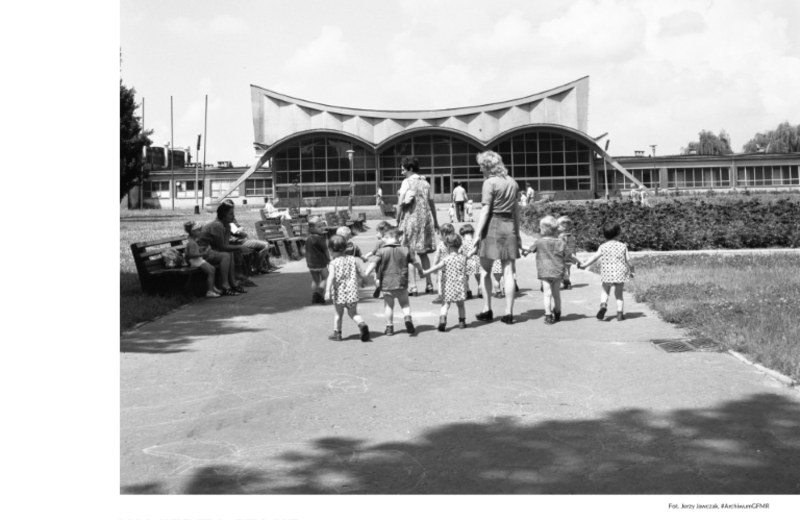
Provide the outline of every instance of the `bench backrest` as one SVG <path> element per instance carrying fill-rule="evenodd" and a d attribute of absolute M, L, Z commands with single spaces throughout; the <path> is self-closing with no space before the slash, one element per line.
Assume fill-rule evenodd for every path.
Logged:
<path fill-rule="evenodd" d="M 131 244 L 131 252 L 144 290 L 147 290 L 148 280 L 148 275 L 154 271 L 165 269 L 165 263 L 162 254 L 166 249 L 173 248 L 182 253 L 185 252 L 188 237 L 184 235 L 167 238 Z"/>
<path fill-rule="evenodd" d="M 280 225 L 276 225 L 267 221 L 257 221 L 255 224 L 256 232 L 259 240 L 265 241 L 278 239 L 282 238 L 286 238 L 283 230 L 285 229 Z"/>

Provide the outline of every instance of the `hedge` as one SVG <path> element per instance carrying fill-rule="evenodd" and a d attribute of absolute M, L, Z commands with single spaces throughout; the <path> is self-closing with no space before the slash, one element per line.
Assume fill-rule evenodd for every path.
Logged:
<path fill-rule="evenodd" d="M 570 217 L 574 225 L 574 234 L 579 250 L 595 251 L 605 240 L 601 231 L 606 222 L 618 222 L 623 230 L 620 240 L 626 243 L 631 251 L 652 250 L 662 251 L 679 250 L 768 248 L 782 247 L 787 248 L 800 247 L 800 197 L 778 197 L 765 199 L 754 197 L 721 197 L 662 198 L 650 207 L 644 207 L 630 200 L 612 201 L 588 201 L 584 203 L 556 203 L 535 204 L 522 208 L 521 225 L 527 233 L 538 234 L 539 220 L 546 215 Z"/>

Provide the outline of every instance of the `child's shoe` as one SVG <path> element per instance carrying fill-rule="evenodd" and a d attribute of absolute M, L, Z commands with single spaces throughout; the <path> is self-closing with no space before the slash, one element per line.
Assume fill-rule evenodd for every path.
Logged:
<path fill-rule="evenodd" d="M 554 322 L 557 323 L 561 321 L 561 312 L 560 310 L 558 311 L 553 310 Z"/>
<path fill-rule="evenodd" d="M 383 333 L 387 336 L 393 336 L 394 334 L 394 330 L 393 326 L 386 326 L 385 333 Z"/>
<path fill-rule="evenodd" d="M 459 329 L 463 329 L 467 328 L 466 319 L 467 318 L 459 318 L 459 322 L 458 327 Z"/>
<path fill-rule="evenodd" d="M 409 316 L 405 318 L 405 327 L 409 334 L 414 334 L 415 332 L 415 327 L 410 316 Z"/>
<path fill-rule="evenodd" d="M 208 298 L 215 298 L 220 297 L 220 294 L 212 290 L 209 291 L 208 290 L 205 296 Z"/>
<path fill-rule="evenodd" d="M 324 298 L 318 293 L 320 292 L 313 292 L 312 295 L 311 300 L 312 304 L 315 304 L 324 303 Z"/>
<path fill-rule="evenodd" d="M 364 322 L 358 324 L 358 326 L 360 330 L 360 338 L 362 342 L 364 342 L 369 341 L 370 337 L 369 329 L 366 323 Z"/>
<path fill-rule="evenodd" d="M 547 314 L 545 317 L 544 323 L 547 325 L 550 325 L 555 324 L 555 320 L 553 316 L 551 314 Z"/>
<path fill-rule="evenodd" d="M 572 287 L 572 285 L 570 281 L 568 280 L 563 280 L 562 283 L 562 289 L 566 290 L 570 290 Z"/>
<path fill-rule="evenodd" d="M 469 300 L 473 298 L 473 294 L 472 291 L 467 291 L 466 299 Z"/>
<path fill-rule="evenodd" d="M 435 304 L 442 304 L 444 301 L 443 296 L 441 295 L 439 295 L 430 303 Z"/>
<path fill-rule="evenodd" d="M 607 310 L 607 304 L 605 303 L 600 303 L 600 308 L 596 316 L 598 320 L 603 320 Z"/>
<path fill-rule="evenodd" d="M 328 337 L 329 340 L 336 341 L 342 341 L 342 338 L 341 331 L 337 331 L 335 329 L 332 335 Z"/>
<path fill-rule="evenodd" d="M 439 321 L 438 330 L 441 332 L 445 332 L 446 326 L 446 317 L 440 317 Z"/>
<path fill-rule="evenodd" d="M 513 324 L 513 315 L 509 314 L 506 315 L 505 315 L 501 318 L 501 322 L 508 324 Z"/>
<path fill-rule="evenodd" d="M 623 312 L 618 312 L 616 317 L 618 321 L 623 321 L 626 319 Z"/>

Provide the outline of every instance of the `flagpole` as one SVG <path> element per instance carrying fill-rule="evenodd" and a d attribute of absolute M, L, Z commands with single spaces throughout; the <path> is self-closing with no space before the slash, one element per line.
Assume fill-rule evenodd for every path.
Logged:
<path fill-rule="evenodd" d="M 205 105 L 204 128 L 204 134 L 206 141 L 206 145 L 203 149 L 203 194 L 202 205 L 204 209 L 205 192 L 204 187 L 205 189 L 206 163 L 206 150 L 208 146 L 207 127 L 207 99 L 208 97 L 206 93 L 205 98 Z"/>
<path fill-rule="evenodd" d="M 173 98 L 174 97 L 170 96 L 170 106 L 171 128 L 171 139 L 170 146 L 168 152 L 168 159 L 170 160 L 171 168 L 171 183 L 170 187 L 171 195 L 171 204 L 173 212 L 175 208 L 175 198 L 174 163 L 174 154 L 171 152 L 174 148 L 173 116 Z"/>
<path fill-rule="evenodd" d="M 143 208 L 143 176 L 144 170 L 146 163 L 146 150 L 145 153 L 145 159 L 142 165 L 142 170 L 140 174 L 139 197 L 139 209 L 142 210 Z M 145 133 L 145 99 L 143 96 L 142 105 L 142 132 Z"/>

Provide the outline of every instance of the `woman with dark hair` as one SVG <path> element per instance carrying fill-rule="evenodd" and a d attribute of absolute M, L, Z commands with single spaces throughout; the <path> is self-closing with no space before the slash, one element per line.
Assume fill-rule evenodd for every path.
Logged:
<path fill-rule="evenodd" d="M 434 202 L 433 202 L 431 186 L 419 173 L 419 161 L 415 158 L 403 157 L 402 162 L 403 172 L 406 177 L 402 184 L 398 193 L 398 203 L 399 207 L 398 226 L 403 232 L 402 246 L 407 247 L 418 255 L 424 269 L 429 269 L 431 264 L 427 254 L 435 251 L 435 234 L 439 229 Z M 417 295 L 416 278 L 410 269 L 409 295 Z M 426 294 L 433 294 L 433 288 L 430 275 L 426 275 Z"/>
<path fill-rule="evenodd" d="M 514 265 L 516 259 L 520 257 L 521 243 L 519 225 L 519 188 L 517 182 L 509 176 L 500 156 L 492 150 L 478 154 L 476 158 L 485 179 L 482 188 L 482 208 L 476 231 L 478 239 L 477 253 L 480 258 L 484 305 L 482 312 L 476 315 L 477 320 L 492 321 L 493 313 L 491 306 L 492 291 L 491 282 L 492 265 L 496 259 L 501 261 L 505 286 L 505 297 L 506 312 L 501 321 L 507 324 L 513 323 L 513 309 L 515 294 Z"/>

